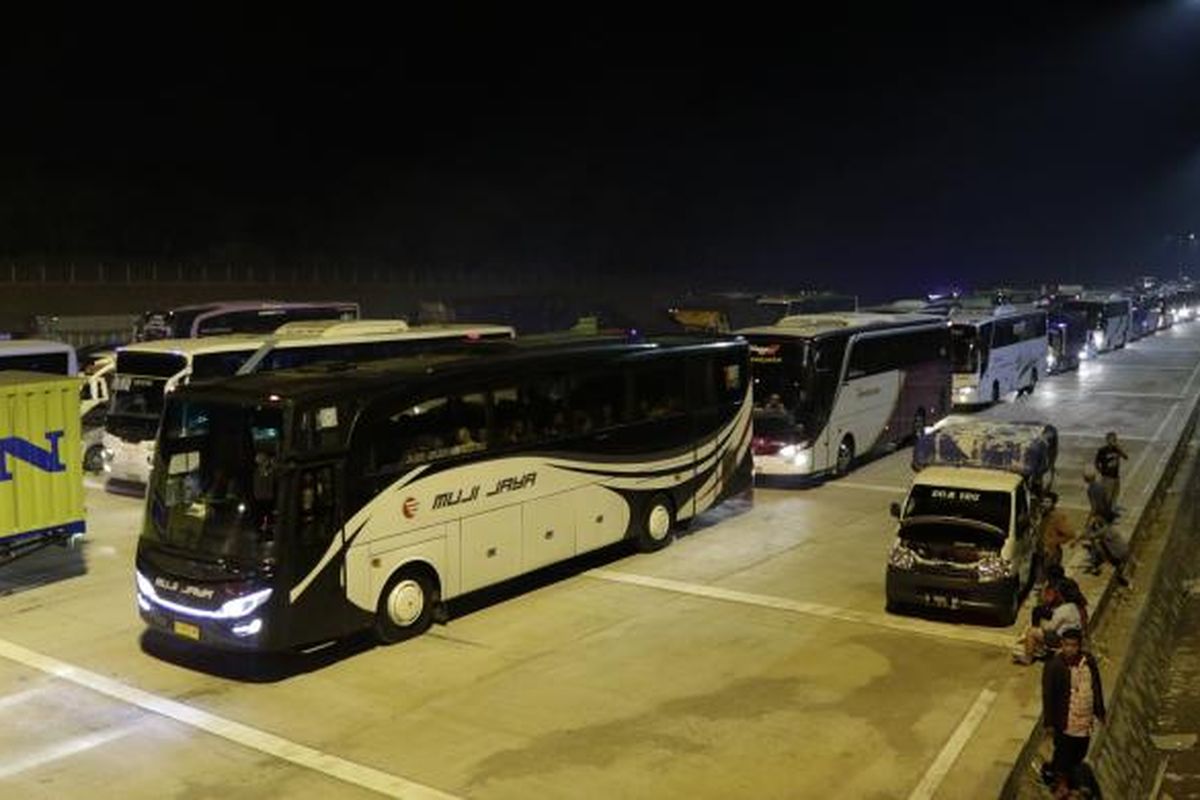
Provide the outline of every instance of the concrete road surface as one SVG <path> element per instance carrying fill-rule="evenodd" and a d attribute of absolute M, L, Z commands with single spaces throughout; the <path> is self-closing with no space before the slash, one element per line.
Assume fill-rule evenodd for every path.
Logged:
<path fill-rule="evenodd" d="M 639 556 L 619 547 L 456 607 L 453 619 L 418 640 L 385 649 L 354 641 L 293 660 L 199 656 L 177 642 L 145 638 L 134 610 L 132 566 L 142 503 L 89 489 L 89 538 L 83 551 L 50 550 L 0 573 L 0 760 L 2 796 L 27 798 L 205 798 L 314 797 L 627 798 L 994 797 L 1037 714 L 1038 672 L 1013 666 L 1007 652 L 1017 630 L 885 614 L 882 577 L 893 526 L 886 507 L 908 484 L 908 450 L 864 464 L 846 478 L 805 490 L 758 490 L 753 505 L 735 502 L 713 512 L 663 552 Z M 1124 466 L 1123 503 L 1135 518 L 1200 389 L 1200 324 L 1160 333 L 1066 375 L 1043 379 L 1033 397 L 979 412 L 991 418 L 1045 418 L 1063 429 L 1058 486 L 1065 506 L 1081 520 L 1084 497 L 1080 472 L 1109 428 L 1120 432 L 1132 459 Z"/>

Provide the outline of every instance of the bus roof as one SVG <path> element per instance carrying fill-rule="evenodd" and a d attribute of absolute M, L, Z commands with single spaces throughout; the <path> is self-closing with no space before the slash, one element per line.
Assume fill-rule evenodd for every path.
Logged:
<path fill-rule="evenodd" d="M 944 318 L 929 314 L 903 313 L 830 312 L 818 314 L 786 316 L 773 325 L 742 329 L 736 333 L 746 335 L 766 335 L 787 337 L 810 338 L 841 332 L 855 332 L 871 330 L 907 327 L 924 324 L 945 324 Z"/>
<path fill-rule="evenodd" d="M 268 397 L 278 400 L 310 401 L 327 397 L 347 396 L 368 397 L 376 393 L 390 392 L 432 376 L 453 380 L 459 377 L 498 377 L 510 374 L 519 366 L 531 363 L 561 364 L 575 368 L 594 360 L 673 350 L 722 346 L 744 346 L 743 340 L 733 337 L 675 335 L 655 337 L 651 340 L 634 341 L 623 337 L 564 337 L 533 342 L 522 340 L 482 343 L 470 354 L 433 354 L 364 362 L 317 365 L 249 374 L 186 387 L 186 393 L 236 403 L 257 403 Z"/>
<path fill-rule="evenodd" d="M 351 301 L 291 301 L 269 300 L 234 300 L 230 301 L 215 301 L 179 306 L 169 309 L 173 312 L 219 310 L 225 311 L 256 310 L 291 309 L 324 307 L 335 306 L 358 307 L 358 303 Z"/>
<path fill-rule="evenodd" d="M 16 340 L 0 340 L 0 357 L 9 356 L 30 355 L 59 352 L 74 353 L 74 348 L 70 345 L 59 341 L 32 339 L 18 339 Z"/>
<path fill-rule="evenodd" d="M 278 349 L 317 343 L 331 344 L 400 338 L 433 338 L 457 333 L 467 338 L 478 336 L 515 335 L 511 326 L 464 323 L 410 326 L 400 320 L 360 320 L 344 322 L 333 321 L 289 323 L 281 327 L 282 335 L 268 334 L 224 334 L 200 338 L 165 339 L 134 343 L 121 347 L 118 352 L 161 353 L 180 355 L 191 355 L 256 349 L 271 341 Z"/>

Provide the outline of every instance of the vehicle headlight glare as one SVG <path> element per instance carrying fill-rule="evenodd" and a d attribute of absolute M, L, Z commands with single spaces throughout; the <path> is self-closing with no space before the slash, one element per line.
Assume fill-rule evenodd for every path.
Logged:
<path fill-rule="evenodd" d="M 997 555 L 988 555 L 979 561 L 976 568 L 978 580 L 982 582 L 990 582 L 1004 580 L 1013 577 L 1014 573 L 1012 562 Z"/>
<path fill-rule="evenodd" d="M 790 444 L 782 447 L 779 451 L 780 457 L 791 460 L 796 455 L 797 449 L 795 445 Z"/>
<path fill-rule="evenodd" d="M 909 570 L 915 565 L 915 554 L 901 541 L 896 541 L 892 547 L 889 556 L 889 565 L 900 570 Z"/>
<path fill-rule="evenodd" d="M 227 601 L 220 607 L 219 616 L 226 618 L 236 619 L 247 615 L 266 602 L 272 594 L 272 589 L 268 588 L 250 594 Z"/>

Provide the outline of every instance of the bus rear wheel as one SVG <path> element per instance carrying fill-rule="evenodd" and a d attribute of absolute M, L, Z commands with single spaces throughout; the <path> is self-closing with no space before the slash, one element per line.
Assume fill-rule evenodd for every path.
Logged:
<path fill-rule="evenodd" d="M 999 388 L 998 381 L 994 381 L 992 385 L 992 398 L 991 400 L 992 404 L 998 404 L 1000 401 L 1000 392 Z"/>
<path fill-rule="evenodd" d="M 431 626 L 438 597 L 436 583 L 427 570 L 417 567 L 406 567 L 397 571 L 388 581 L 379 599 L 373 633 L 381 644 L 392 644 L 419 636 Z"/>
<path fill-rule="evenodd" d="M 635 541 L 637 549 L 642 552 L 654 552 L 666 546 L 672 539 L 675 520 L 671 502 L 665 494 L 660 493 L 653 496 L 644 508 L 641 522 L 637 530 Z"/>

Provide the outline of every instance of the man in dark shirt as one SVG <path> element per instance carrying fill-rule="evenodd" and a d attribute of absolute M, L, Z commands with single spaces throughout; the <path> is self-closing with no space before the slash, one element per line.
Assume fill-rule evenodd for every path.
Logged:
<path fill-rule="evenodd" d="M 1119 444 L 1116 432 L 1107 432 L 1105 439 L 1105 445 L 1097 450 L 1094 461 L 1095 466 L 1108 499 L 1109 506 L 1115 509 L 1120 488 L 1120 460 L 1128 459 L 1128 455 Z"/>

